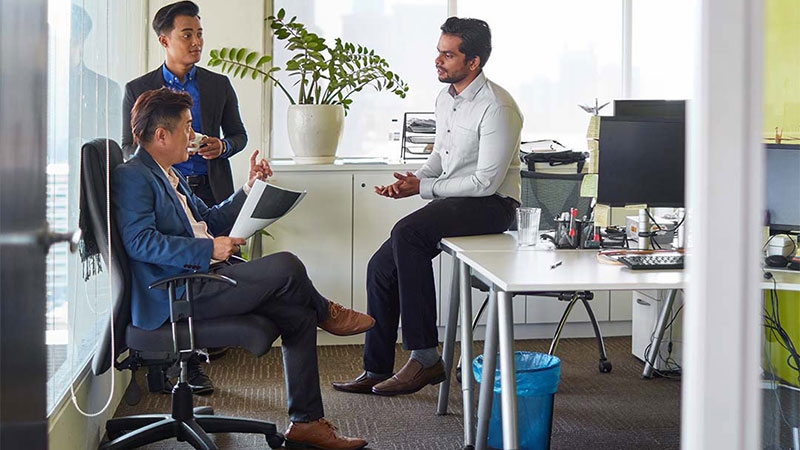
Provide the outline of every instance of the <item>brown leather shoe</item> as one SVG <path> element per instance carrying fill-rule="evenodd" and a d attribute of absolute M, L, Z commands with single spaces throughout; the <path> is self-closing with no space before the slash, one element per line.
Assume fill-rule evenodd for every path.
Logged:
<path fill-rule="evenodd" d="M 346 308 L 339 304 L 333 302 L 329 302 L 329 318 L 318 324 L 320 328 L 332 334 L 339 336 L 348 336 L 362 333 L 372 328 L 376 321 L 369 315 Z"/>
<path fill-rule="evenodd" d="M 297 422 L 291 423 L 285 434 L 285 447 L 288 449 L 309 449 L 332 450 L 354 450 L 366 447 L 367 443 L 364 439 L 346 437 L 337 435 L 335 426 L 323 418 L 317 421 L 305 423 Z"/>
<path fill-rule="evenodd" d="M 333 382 L 332 387 L 336 390 L 351 393 L 355 393 L 372 394 L 372 387 L 385 380 L 378 380 L 369 378 L 366 371 L 353 380 L 341 382 Z"/>
<path fill-rule="evenodd" d="M 432 367 L 424 369 L 421 363 L 414 359 L 409 359 L 402 369 L 393 376 L 385 381 L 379 383 L 372 388 L 372 392 L 377 395 L 390 396 L 408 394 L 417 392 L 427 385 L 434 385 L 440 383 L 446 379 L 446 375 L 443 364 L 441 359 Z"/>

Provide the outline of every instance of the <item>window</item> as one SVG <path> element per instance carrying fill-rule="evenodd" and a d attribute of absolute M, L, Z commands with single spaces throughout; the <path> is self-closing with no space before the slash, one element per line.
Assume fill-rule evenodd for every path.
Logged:
<path fill-rule="evenodd" d="M 458 16 L 481 18 L 491 26 L 493 50 L 485 68 L 486 76 L 508 90 L 517 102 L 524 116 L 522 140 L 556 139 L 564 145 L 577 151 L 587 151 L 586 134 L 590 116 L 577 105 L 594 104 L 595 98 L 602 103 L 621 97 L 622 2 L 579 0 L 565 2 L 520 2 L 512 0 L 496 0 L 489 2 L 478 0 L 457 0 Z"/>
<path fill-rule="evenodd" d="M 493 51 L 486 67 L 486 75 L 509 91 L 519 104 L 525 118 L 522 140 L 555 139 L 576 150 L 586 150 L 587 114 L 578 105 L 594 104 L 595 99 L 602 103 L 623 97 L 622 85 L 623 1 L 520 2 L 513 0 L 450 0 L 460 17 L 474 17 L 488 21 L 493 33 Z M 433 111 L 435 96 L 442 87 L 432 70 L 440 24 L 447 18 L 447 0 L 433 0 L 370 2 L 330 2 L 310 0 L 301 3 L 275 0 L 275 10 L 283 8 L 326 38 L 339 37 L 372 47 L 389 61 L 391 68 L 408 82 L 410 90 L 405 101 L 384 92 L 359 92 L 345 123 L 344 135 L 337 155 L 341 157 L 396 157 L 399 152 L 397 142 L 390 143 L 388 139 L 392 119 L 401 119 L 405 111 Z M 690 3 L 658 0 L 632 2 L 632 98 L 690 98 L 693 50 L 689 33 L 681 33 L 675 24 L 690 22 L 694 13 Z M 278 91 L 273 89 L 272 158 L 291 158 L 286 129 L 287 99 Z M 275 63 L 281 67 L 288 56 L 281 41 L 275 41 Z M 613 114 L 611 106 L 601 114 Z"/>
<path fill-rule="evenodd" d="M 314 32 L 330 41 L 336 38 L 367 46 L 386 59 L 390 66 L 410 87 L 409 94 L 405 100 L 385 91 L 379 92 L 369 89 L 356 93 L 345 123 L 344 133 L 337 153 L 338 157 L 392 157 L 396 159 L 401 155 L 399 141 L 390 142 L 389 137 L 393 119 L 401 120 L 404 111 L 433 111 L 435 98 L 442 86 L 437 80 L 433 61 L 436 56 L 436 44 L 439 34 L 439 27 L 447 15 L 447 0 L 387 0 L 382 2 L 362 1 L 341 1 L 333 2 L 321 0 L 303 2 L 275 0 L 274 10 L 285 9 L 288 17 L 296 16 Z M 278 89 L 273 89 L 272 124 L 272 158 L 288 158 L 292 156 L 288 141 L 286 115 L 289 102 Z M 275 66 L 284 67 L 288 52 L 283 47 L 284 41 L 274 41 Z"/>
<path fill-rule="evenodd" d="M 631 92 L 632 98 L 649 99 L 689 99 L 692 93 L 692 72 L 694 65 L 694 48 L 692 43 L 693 35 L 690 31 L 694 17 L 694 8 L 691 1 L 666 2 L 650 0 L 633 2 L 632 17 L 632 75 Z"/>
<path fill-rule="evenodd" d="M 48 113 L 47 217 L 52 229 L 63 233 L 78 228 L 79 204 L 80 146 L 84 142 L 99 137 L 109 137 L 119 141 L 121 134 L 121 117 L 122 83 L 138 71 L 131 67 L 137 63 L 136 58 L 129 58 L 140 44 L 131 29 L 140 23 L 133 19 L 143 6 L 142 1 L 123 2 L 110 11 L 106 0 L 82 0 L 72 3 L 68 0 L 49 0 L 48 7 L 49 42 L 48 47 Z M 69 254 L 64 246 L 53 246 L 47 257 L 47 306 L 46 339 L 48 354 L 48 411 L 51 412 L 91 354 L 107 323 L 110 294 L 109 281 L 104 269 L 84 282 L 85 269 L 77 254 Z"/>

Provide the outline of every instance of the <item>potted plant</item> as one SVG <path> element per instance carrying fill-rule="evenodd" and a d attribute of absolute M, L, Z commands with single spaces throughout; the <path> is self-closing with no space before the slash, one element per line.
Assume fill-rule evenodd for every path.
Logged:
<path fill-rule="evenodd" d="M 406 96 L 408 85 L 395 73 L 390 70 L 388 63 L 371 49 L 336 38 L 333 45 L 328 45 L 325 39 L 310 31 L 294 17 L 285 21 L 285 9 L 280 9 L 276 15 L 268 17 L 268 23 L 276 39 L 286 42 L 285 47 L 294 54 L 285 64 L 286 79 L 282 81 L 275 75 L 282 69 L 271 65 L 272 57 L 244 48 L 224 48 L 211 50 L 209 66 L 221 66 L 221 71 L 240 78 L 248 76 L 254 79 L 270 80 L 286 95 L 290 102 L 287 121 L 290 144 L 295 154 L 295 161 L 309 163 L 329 163 L 333 161 L 342 132 L 345 115 L 352 103 L 352 95 L 369 86 L 379 91 L 386 90 L 402 98 Z M 293 80 L 296 95 L 292 95 L 284 83 Z"/>

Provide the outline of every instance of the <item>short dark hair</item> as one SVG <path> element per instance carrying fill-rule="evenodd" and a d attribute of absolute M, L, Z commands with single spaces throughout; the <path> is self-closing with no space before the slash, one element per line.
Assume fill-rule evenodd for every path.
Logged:
<path fill-rule="evenodd" d="M 192 98 L 188 93 L 181 91 L 174 91 L 162 86 L 160 89 L 147 91 L 141 94 L 137 99 L 131 111 L 131 128 L 136 144 L 145 144 L 151 142 L 155 132 L 160 127 L 173 132 L 184 110 L 191 110 L 192 104 Z"/>
<path fill-rule="evenodd" d="M 171 32 L 174 27 L 174 20 L 176 16 L 183 15 L 193 17 L 199 17 L 199 6 L 193 2 L 186 0 L 167 5 L 158 10 L 154 17 L 152 26 L 157 36 Z"/>
<path fill-rule="evenodd" d="M 470 60 L 477 56 L 480 58 L 480 67 L 482 68 L 488 60 L 492 50 L 491 41 L 491 32 L 487 23 L 483 20 L 471 18 L 466 18 L 450 17 L 446 21 L 440 28 L 442 33 L 457 36 L 463 41 L 459 47 L 459 51 L 465 54 L 467 60 Z"/>

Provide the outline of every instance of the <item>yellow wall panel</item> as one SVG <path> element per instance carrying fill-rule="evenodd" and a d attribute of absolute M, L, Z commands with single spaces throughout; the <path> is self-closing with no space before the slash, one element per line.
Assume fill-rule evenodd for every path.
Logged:
<path fill-rule="evenodd" d="M 783 138 L 800 139 L 800 0 L 766 0 L 765 5 L 765 53 L 763 129 L 765 139 L 774 143 L 775 127 L 780 127 L 783 132 Z M 783 143 L 800 143 L 789 140 Z"/>

